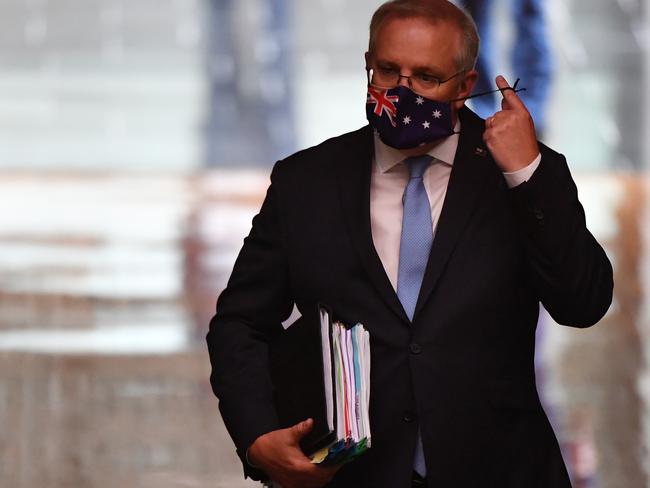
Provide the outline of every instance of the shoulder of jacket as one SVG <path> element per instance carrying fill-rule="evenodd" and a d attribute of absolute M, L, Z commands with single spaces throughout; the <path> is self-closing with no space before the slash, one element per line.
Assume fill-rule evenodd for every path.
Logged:
<path fill-rule="evenodd" d="M 272 178 L 274 179 L 307 174 L 313 174 L 321 170 L 328 170 L 355 145 L 362 145 L 371 133 L 369 126 L 365 126 L 357 130 L 327 139 L 319 144 L 299 151 L 275 163 L 272 173 Z"/>
<path fill-rule="evenodd" d="M 565 159 L 564 155 L 553 149 L 549 147 L 545 144 L 539 141 L 538 140 L 538 144 L 542 158 L 551 158 L 563 160 Z"/>

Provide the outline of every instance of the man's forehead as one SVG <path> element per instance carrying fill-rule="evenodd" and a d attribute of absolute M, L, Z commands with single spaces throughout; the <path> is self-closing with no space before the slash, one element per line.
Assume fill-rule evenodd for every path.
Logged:
<path fill-rule="evenodd" d="M 462 30 L 458 23 L 450 19 L 440 18 L 433 18 L 423 15 L 411 14 L 413 15 L 405 15 L 393 14 L 386 17 L 377 28 L 377 36 L 381 35 L 382 30 L 388 25 L 394 23 L 400 23 L 404 24 L 411 23 L 417 23 L 427 27 L 433 31 L 443 31 L 449 33 L 453 32 L 460 34 Z"/>
<path fill-rule="evenodd" d="M 426 31 L 429 36 L 440 39 L 442 36 L 445 40 L 461 42 L 462 36 L 462 32 L 459 26 L 454 22 L 450 20 L 435 20 L 422 16 L 410 16 L 406 17 L 400 16 L 388 16 L 378 27 L 375 39 L 375 45 L 386 36 L 389 32 L 394 35 L 396 31 L 407 33 L 412 26 L 417 26 L 417 28 Z"/>
<path fill-rule="evenodd" d="M 461 38 L 459 27 L 452 22 L 443 20 L 435 21 L 424 17 L 416 16 L 408 17 L 394 16 L 388 18 L 379 26 L 375 40 L 373 52 L 370 53 L 375 60 L 395 63 L 397 58 L 404 60 L 408 59 L 413 68 L 438 68 L 443 69 L 445 65 L 455 61 L 460 45 Z M 417 28 L 418 35 L 412 36 L 411 27 Z"/>

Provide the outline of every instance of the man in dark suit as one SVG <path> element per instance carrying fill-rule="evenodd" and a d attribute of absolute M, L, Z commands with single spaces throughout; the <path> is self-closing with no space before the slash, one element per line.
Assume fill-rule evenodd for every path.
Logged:
<path fill-rule="evenodd" d="M 523 103 L 502 77 L 496 79 L 503 96 L 502 110 L 484 121 L 463 106 L 479 74 L 473 69 L 479 44 L 473 22 L 453 4 L 442 0 L 396 0 L 383 4 L 373 16 L 366 62 L 369 75 L 367 110 L 370 125 L 295 154 L 275 165 L 266 198 L 240 253 L 226 289 L 221 293 L 207 339 L 212 367 L 211 382 L 226 424 L 249 477 L 269 477 L 287 488 L 323 486 L 389 488 L 414 486 L 443 487 L 570 487 L 569 479 L 555 438 L 536 392 L 533 358 L 540 300 L 557 322 L 574 327 L 592 326 L 603 316 L 612 301 L 612 268 L 605 254 L 586 227 L 584 213 L 564 157 L 536 141 L 534 125 Z M 311 429 L 311 420 L 281 430 L 273 400 L 273 387 L 268 367 L 269 343 L 278 336 L 294 304 L 305 315 L 321 301 L 350 323 L 362 322 L 371 336 L 371 449 L 348 465 L 326 468 L 311 464 L 297 443 Z"/>

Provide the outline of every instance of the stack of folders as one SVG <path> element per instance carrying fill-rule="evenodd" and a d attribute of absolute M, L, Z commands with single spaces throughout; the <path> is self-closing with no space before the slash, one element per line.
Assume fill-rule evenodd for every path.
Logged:
<path fill-rule="evenodd" d="M 289 427 L 310 417 L 314 419 L 313 429 L 301 442 L 302 450 L 316 463 L 327 465 L 349 462 L 371 447 L 369 413 L 370 369 L 370 353 L 369 334 L 361 324 L 350 327 L 335 319 L 327 306 L 318 305 L 317 318 L 304 315 L 288 328 L 271 347 L 271 371 L 275 392 L 275 402 L 282 427 Z"/>

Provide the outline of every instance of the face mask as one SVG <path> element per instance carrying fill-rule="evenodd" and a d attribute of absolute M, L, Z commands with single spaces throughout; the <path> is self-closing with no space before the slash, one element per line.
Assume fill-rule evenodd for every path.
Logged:
<path fill-rule="evenodd" d="M 369 85 L 366 106 L 366 113 L 368 122 L 378 133 L 381 140 L 387 145 L 397 149 L 409 149 L 424 145 L 454 134 L 454 128 L 452 124 L 452 102 L 487 95 L 501 90 L 495 90 L 445 102 L 431 100 L 415 93 L 409 87 L 401 85 L 390 89 L 382 89 Z M 512 88 L 515 92 L 520 91 L 516 89 L 519 79 Z"/>

